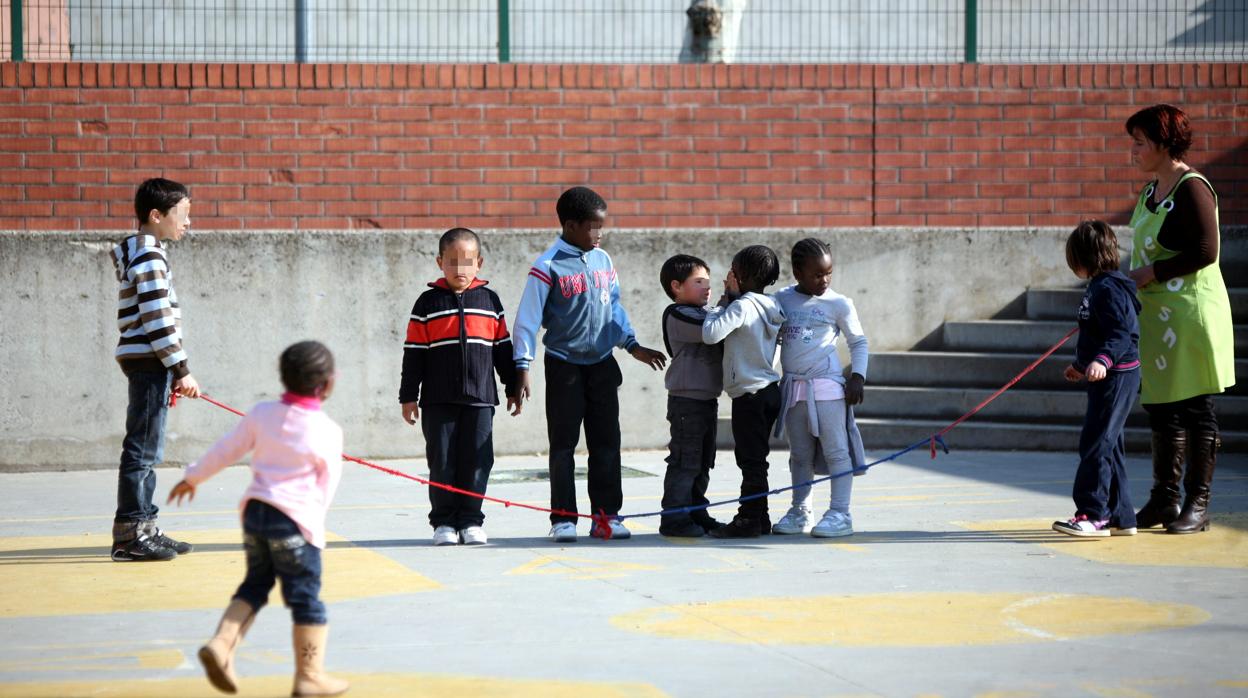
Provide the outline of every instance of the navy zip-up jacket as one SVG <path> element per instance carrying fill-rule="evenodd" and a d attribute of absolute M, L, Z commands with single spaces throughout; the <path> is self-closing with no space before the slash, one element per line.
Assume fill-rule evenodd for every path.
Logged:
<path fill-rule="evenodd" d="M 1135 370 L 1140 364 L 1138 350 L 1139 331 L 1138 314 L 1141 307 L 1136 295 L 1136 288 L 1133 282 L 1118 270 L 1100 273 L 1089 282 L 1077 314 L 1079 331 L 1074 368 L 1085 373 L 1090 362 L 1098 361 L 1111 371 Z"/>
<path fill-rule="evenodd" d="M 516 388 L 516 366 L 512 356 L 512 348 L 500 299 L 492 290 L 485 288 L 486 281 L 477 278 L 461 295 L 452 291 L 443 279 L 438 279 L 417 300 L 412 309 L 407 329 L 399 399 L 401 403 L 418 402 L 421 407 L 431 404 L 497 405 L 499 401 L 494 377 L 495 371 L 504 385 L 507 396 L 514 396 Z"/>

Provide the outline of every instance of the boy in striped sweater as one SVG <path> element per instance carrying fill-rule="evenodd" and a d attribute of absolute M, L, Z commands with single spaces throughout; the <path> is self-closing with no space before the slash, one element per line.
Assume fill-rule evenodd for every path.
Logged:
<path fill-rule="evenodd" d="M 508 408 L 515 417 L 521 410 L 512 347 L 500 299 L 477 275 L 483 262 L 478 235 L 466 228 L 453 228 L 441 236 L 437 263 L 444 274 L 414 303 L 407 329 L 399 397 L 404 420 L 413 426 L 419 418 L 424 435 L 431 480 L 483 495 L 493 463 L 492 424 L 498 400 L 494 372 L 504 384 Z M 481 498 L 429 487 L 434 545 L 479 545 L 487 543 Z"/>
<path fill-rule="evenodd" d="M 190 373 L 181 340 L 180 313 L 164 241 L 181 239 L 189 225 L 190 197 L 185 185 L 166 179 L 156 178 L 143 181 L 135 195 L 135 210 L 140 230 L 115 246 L 111 256 L 119 283 L 118 318 L 120 337 L 115 356 L 129 383 L 126 431 L 121 454 L 111 556 L 114 561 L 141 561 L 168 560 L 191 551 L 191 545 L 167 537 L 156 525 L 158 507 L 152 501 L 156 483 L 155 466 L 162 461 L 165 427 L 170 391 L 192 398 L 199 397 L 199 386 Z"/>

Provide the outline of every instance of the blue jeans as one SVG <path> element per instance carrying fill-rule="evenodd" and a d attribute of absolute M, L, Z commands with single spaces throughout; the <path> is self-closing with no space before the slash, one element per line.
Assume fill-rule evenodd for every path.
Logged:
<path fill-rule="evenodd" d="M 244 545 L 247 563 L 247 575 L 233 597 L 243 601 L 258 611 L 265 605 L 276 580 L 280 579 L 284 603 L 291 611 L 294 623 L 302 625 L 324 625 L 327 621 L 326 608 L 319 598 L 322 567 L 320 549 L 306 541 L 295 522 L 279 510 L 267 503 L 255 499 L 248 501 L 243 514 Z"/>
<path fill-rule="evenodd" d="M 1136 516 L 1129 497 L 1125 461 L 1125 422 L 1139 391 L 1141 371 L 1134 369 L 1126 371 L 1109 371 L 1105 379 L 1087 384 L 1088 396 L 1087 410 L 1080 439 L 1080 460 L 1072 492 L 1077 514 L 1083 514 L 1095 521 L 1109 520 L 1111 527 L 1132 528 L 1136 526 Z"/>
<path fill-rule="evenodd" d="M 153 468 L 162 461 L 165 429 L 171 380 L 169 371 L 137 371 L 128 374 L 129 392 L 125 434 L 120 461 L 117 496 L 117 506 L 114 523 L 128 523 L 155 520 L 160 509 L 152 502 L 157 479 Z"/>

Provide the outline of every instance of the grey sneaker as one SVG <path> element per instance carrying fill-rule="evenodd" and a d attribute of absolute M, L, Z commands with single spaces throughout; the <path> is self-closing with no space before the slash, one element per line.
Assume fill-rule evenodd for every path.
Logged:
<path fill-rule="evenodd" d="M 575 523 L 565 521 L 553 524 L 548 535 L 553 542 L 562 543 L 571 543 L 576 542 L 577 538 L 576 526 Z"/>
<path fill-rule="evenodd" d="M 132 540 L 123 542 L 114 542 L 111 552 L 111 560 L 120 562 L 133 561 L 166 561 L 174 559 L 178 556 L 176 551 L 158 544 L 155 540 L 146 535 L 141 535 Z"/>
<path fill-rule="evenodd" d="M 163 547 L 170 548 L 180 555 L 187 554 L 193 550 L 192 544 L 175 540 L 168 536 L 156 525 L 154 521 L 148 521 L 141 525 L 140 529 L 157 544 Z"/>
<path fill-rule="evenodd" d="M 802 534 L 810 530 L 810 519 L 811 513 L 809 510 L 799 507 L 791 507 L 782 519 L 772 526 L 772 534 L 789 535 Z"/>
<path fill-rule="evenodd" d="M 849 536 L 853 535 L 852 518 L 849 514 L 833 511 L 828 511 L 816 525 L 810 531 L 811 536 L 819 538 L 832 538 Z"/>

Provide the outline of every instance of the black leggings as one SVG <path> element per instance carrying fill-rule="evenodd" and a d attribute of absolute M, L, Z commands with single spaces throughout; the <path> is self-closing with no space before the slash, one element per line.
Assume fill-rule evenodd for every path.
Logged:
<path fill-rule="evenodd" d="M 1218 424 L 1213 403 L 1213 395 L 1201 395 L 1176 402 L 1142 405 L 1149 416 L 1150 428 L 1154 433 L 1165 434 L 1173 434 L 1186 431 L 1218 433 Z"/>

